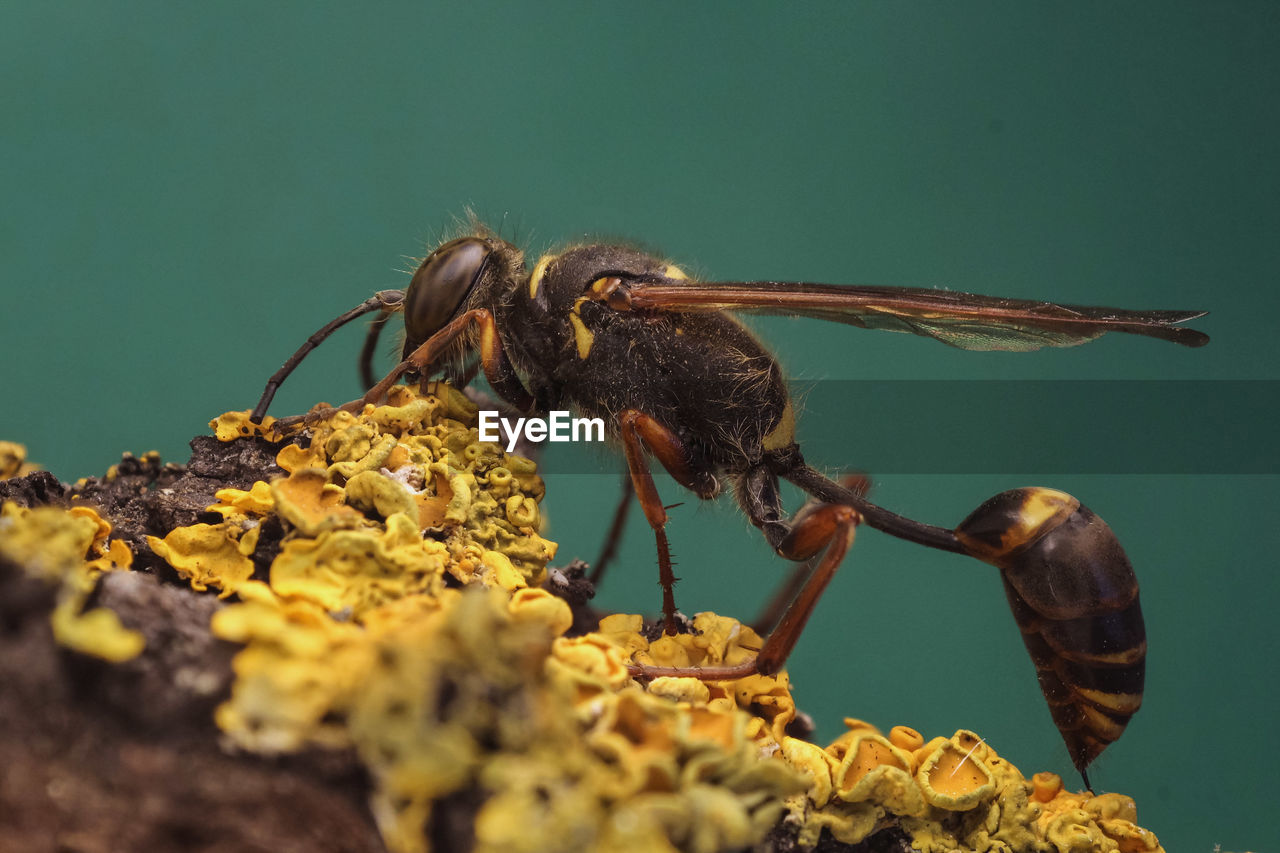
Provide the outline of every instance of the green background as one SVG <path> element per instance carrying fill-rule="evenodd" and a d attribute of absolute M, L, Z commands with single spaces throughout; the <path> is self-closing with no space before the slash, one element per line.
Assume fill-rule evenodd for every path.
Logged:
<path fill-rule="evenodd" d="M 0 175 L 3 187 L 0 432 L 64 479 L 102 472 L 125 450 L 157 449 L 176 462 L 213 414 L 252 406 L 266 377 L 311 330 L 377 289 L 404 286 L 406 269 L 468 208 L 536 250 L 589 234 L 640 239 L 706 276 L 919 285 L 1070 302 L 1208 309 L 1209 348 L 1191 351 L 1141 339 L 1108 338 L 1080 349 L 1019 355 L 958 352 L 930 341 L 791 319 L 759 324 L 794 376 L 831 379 L 1280 380 L 1274 324 L 1280 313 L 1277 120 L 1280 21 L 1273 3 L 1043 4 L 382 4 L 378 5 L 14 3 L 0 5 Z M 1151 648 L 1145 709 L 1091 772 L 1097 787 L 1135 795 L 1141 819 L 1171 851 L 1275 850 L 1277 530 L 1276 468 L 1224 476 L 1211 441 L 1164 472 L 1085 474 L 1057 470 L 1052 445 L 1028 472 L 951 475 L 882 473 L 874 497 L 885 506 L 929 522 L 953 525 L 991 493 L 1036 482 L 1078 494 L 1118 531 L 1140 575 Z M 820 606 L 790 665 L 797 696 L 829 739 L 845 714 L 940 735 L 971 727 L 1026 772 L 1051 768 L 1073 779 L 991 568 L 866 531 Z M 680 607 L 750 616 L 785 569 L 729 503 L 700 507 L 667 482 L 678 567 Z M 615 497 L 619 458 L 598 452 L 599 474 L 549 477 L 549 533 L 566 557 L 595 555 Z M 356 396 L 357 329 L 347 329 L 315 354 L 277 397 L 277 414 Z M 895 433 L 862 443 L 859 425 L 877 420 L 875 399 L 836 399 L 800 421 L 848 424 L 847 439 L 805 446 L 815 465 L 875 471 Z M 634 518 L 624 557 L 598 598 L 607 607 L 656 610 L 659 601 L 650 535 Z M 1192 395 L 1154 421 L 1120 406 L 1100 408 L 1086 441 L 1105 448 L 1108 435 L 1172 432 L 1206 414 Z M 975 387 L 970 414 L 950 406 L 929 418 L 936 441 L 967 453 L 951 426 L 1000 403 Z M 1277 412 L 1274 385 L 1259 383 L 1226 418 L 1266 426 Z M 1024 444 L 1037 444 L 1037 412 L 1013 412 Z M 1275 442 L 1264 428 L 1222 437 L 1222 442 Z"/>

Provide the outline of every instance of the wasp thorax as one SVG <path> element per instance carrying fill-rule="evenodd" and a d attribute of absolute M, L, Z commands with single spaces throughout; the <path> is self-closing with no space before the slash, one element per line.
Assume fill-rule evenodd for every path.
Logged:
<path fill-rule="evenodd" d="M 451 320 L 482 276 L 492 252 L 490 245 L 483 239 L 476 237 L 466 237 L 447 243 L 434 251 L 424 260 L 415 273 L 406 294 L 404 311 L 406 331 L 405 357 Z"/>
<path fill-rule="evenodd" d="M 630 294 L 620 276 L 608 276 L 600 278 L 593 282 L 590 288 L 591 294 L 596 298 L 607 303 L 610 308 L 619 311 L 625 311 L 630 310 L 631 306 Z"/>

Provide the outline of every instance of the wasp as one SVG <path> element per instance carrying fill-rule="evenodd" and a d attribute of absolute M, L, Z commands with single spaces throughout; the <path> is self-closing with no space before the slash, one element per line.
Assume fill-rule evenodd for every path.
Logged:
<path fill-rule="evenodd" d="M 959 349 L 1024 351 L 1081 344 L 1109 332 L 1131 333 L 1192 347 L 1207 344 L 1208 336 L 1182 324 L 1204 315 L 1194 311 L 1134 311 L 992 297 L 942 290 L 778 282 L 710 282 L 693 279 L 665 259 L 622 245 L 595 242 L 544 255 L 529 270 L 521 249 L 480 227 L 435 249 L 420 263 L 406 290 L 382 290 L 314 333 L 269 381 L 251 418 L 260 423 L 280 383 L 329 333 L 358 317 L 378 311 L 360 359 L 368 393 L 340 408 L 349 412 L 380 401 L 402 377 L 422 381 L 442 368 L 465 384 L 481 370 L 495 393 L 521 413 L 571 409 L 602 420 L 624 453 L 630 485 L 655 536 L 665 630 L 676 631 L 675 579 L 666 529 L 669 517 L 651 475 L 651 458 L 698 498 L 711 499 L 727 490 L 780 557 L 808 564 L 808 572 L 754 659 L 742 665 L 691 670 L 633 665 L 637 678 L 676 675 L 718 680 L 779 671 L 862 524 L 913 543 L 981 560 L 997 568 L 1056 725 L 1087 788 L 1086 767 L 1121 734 L 1142 702 L 1146 644 L 1136 576 L 1116 536 L 1101 519 L 1069 494 L 1041 487 L 1006 491 L 984 502 L 954 529 L 918 522 L 877 506 L 860 489 L 830 479 L 805 462 L 795 436 L 795 406 L 777 360 L 735 316 L 738 311 L 792 315 L 929 337 Z M 375 384 L 369 364 L 379 330 L 395 312 L 404 314 L 403 360 Z M 779 492 L 780 479 L 792 482 L 811 498 L 789 518 Z M 333 413 L 329 410 L 283 420 L 286 426 Z"/>

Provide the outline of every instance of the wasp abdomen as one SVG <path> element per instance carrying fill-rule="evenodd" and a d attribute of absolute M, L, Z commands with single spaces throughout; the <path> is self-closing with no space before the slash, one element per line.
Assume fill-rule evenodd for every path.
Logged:
<path fill-rule="evenodd" d="M 1009 603 L 1037 671 L 1040 685 L 1077 769 L 1082 770 L 1120 735 L 1141 704 L 1145 670 L 1146 640 L 1135 575 L 1119 542 L 1105 522 L 1071 496 L 1051 489 L 1030 488 L 1007 491 L 986 502 L 956 529 L 956 536 L 972 555 L 1000 568 Z"/>

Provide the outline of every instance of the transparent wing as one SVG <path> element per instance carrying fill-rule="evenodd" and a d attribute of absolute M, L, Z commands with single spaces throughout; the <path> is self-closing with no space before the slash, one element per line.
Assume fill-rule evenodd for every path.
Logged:
<path fill-rule="evenodd" d="M 1137 311 L 993 297 L 942 290 L 777 282 L 704 282 L 666 278 L 626 282 L 633 308 L 693 312 L 725 310 L 810 317 L 867 328 L 923 335 L 961 349 L 1021 351 L 1079 345 L 1109 332 L 1139 334 L 1193 347 L 1208 343 L 1207 334 L 1179 325 L 1202 316 L 1208 312 L 1165 310 Z"/>

